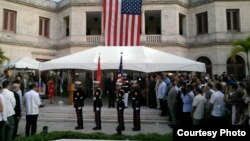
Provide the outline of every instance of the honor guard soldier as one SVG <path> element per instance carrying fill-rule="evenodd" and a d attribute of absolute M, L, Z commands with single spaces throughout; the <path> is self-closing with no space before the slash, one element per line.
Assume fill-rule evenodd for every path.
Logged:
<path fill-rule="evenodd" d="M 140 100 L 141 100 L 140 95 L 140 91 L 137 84 L 137 83 L 136 79 L 135 81 L 132 81 L 132 91 L 131 89 L 132 96 L 132 100 L 133 116 L 133 131 L 140 131 L 141 127 L 140 122 L 140 105 L 141 107 Z"/>
<path fill-rule="evenodd" d="M 127 74 L 123 74 L 124 78 L 124 84 L 123 82 L 122 88 L 124 91 L 124 97 L 123 102 L 124 100 L 125 108 L 129 107 L 128 106 L 128 100 L 130 91 L 129 80 L 127 78 Z"/>
<path fill-rule="evenodd" d="M 77 130 L 83 129 L 83 122 L 82 107 L 84 106 L 84 102 L 86 97 L 85 97 L 83 89 L 80 87 L 81 83 L 80 81 L 76 81 L 75 84 L 75 88 L 76 88 L 73 95 L 74 107 L 76 112 L 77 118 L 77 122 L 78 126 L 74 128 Z"/>
<path fill-rule="evenodd" d="M 93 103 L 95 115 L 95 119 L 96 127 L 93 128 L 93 130 L 101 130 L 102 126 L 101 128 L 101 113 L 102 101 L 101 99 L 102 91 L 99 85 L 100 83 L 99 81 L 95 81 L 94 83 L 95 85 L 95 89 L 96 87 L 94 94 L 94 101 Z"/>
<path fill-rule="evenodd" d="M 117 130 L 120 131 L 125 130 L 124 121 L 124 111 L 125 107 L 123 99 L 124 93 L 124 92 L 121 88 L 118 92 L 117 97 L 118 97 L 117 102 L 117 107 L 118 121 L 118 125 Z M 118 85 L 122 85 L 122 83 L 118 83 L 120 84 L 116 84 Z"/>

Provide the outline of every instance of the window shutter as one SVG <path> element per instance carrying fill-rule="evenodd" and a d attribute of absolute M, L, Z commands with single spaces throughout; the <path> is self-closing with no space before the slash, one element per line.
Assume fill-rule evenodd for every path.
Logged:
<path fill-rule="evenodd" d="M 39 35 L 42 35 L 42 31 L 43 23 L 43 19 L 40 18 L 39 21 Z"/>
<path fill-rule="evenodd" d="M 16 22 L 17 14 L 18 13 L 14 12 L 14 32 L 16 32 Z"/>
<path fill-rule="evenodd" d="M 48 19 L 44 19 L 44 25 L 45 23 L 44 30 L 44 35 L 45 37 L 49 37 L 49 20 Z"/>
<path fill-rule="evenodd" d="M 10 31 L 15 31 L 15 13 L 14 12 L 10 12 Z"/>
<path fill-rule="evenodd" d="M 239 30 L 239 18 L 237 10 L 236 10 L 234 11 L 233 12 L 233 29 L 235 30 Z"/>
<path fill-rule="evenodd" d="M 199 13 L 197 16 L 197 33 L 200 34 L 202 33 L 202 17 Z"/>
<path fill-rule="evenodd" d="M 203 14 L 205 15 L 203 16 L 204 20 L 204 29 L 203 33 L 208 33 L 208 17 L 207 12 Z"/>
<path fill-rule="evenodd" d="M 3 29 L 6 30 L 8 29 L 8 11 L 4 10 L 4 25 Z"/>
<path fill-rule="evenodd" d="M 226 12 L 227 20 L 227 29 L 230 30 L 231 30 L 231 12 L 229 11 Z"/>

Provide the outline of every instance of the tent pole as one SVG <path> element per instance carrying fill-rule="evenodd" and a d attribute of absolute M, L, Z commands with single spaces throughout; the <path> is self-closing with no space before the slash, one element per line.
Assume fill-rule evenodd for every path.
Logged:
<path fill-rule="evenodd" d="M 94 70 L 92 70 L 92 92 L 94 98 Z"/>
<path fill-rule="evenodd" d="M 147 95 L 147 107 L 149 103 L 148 89 L 149 82 L 148 73 L 146 73 L 146 86 L 145 90 Z"/>
<path fill-rule="evenodd" d="M 68 83 L 70 83 L 70 79 L 69 70 L 68 68 Z"/>
<path fill-rule="evenodd" d="M 59 91 L 57 91 L 58 83 L 58 78 L 57 74 L 58 76 L 57 72 L 58 72 L 56 69 L 56 80 L 55 78 L 56 83 L 54 84 L 56 84 L 55 91 L 55 95 L 59 95 L 58 94 L 57 92 Z"/>
<path fill-rule="evenodd" d="M 40 86 L 42 86 L 41 79 L 41 74 L 40 70 L 38 70 L 39 80 L 38 79 L 38 84 L 39 90 L 40 90 L 44 89 Z"/>
<path fill-rule="evenodd" d="M 15 67 L 14 69 L 14 81 L 15 79 Z"/>

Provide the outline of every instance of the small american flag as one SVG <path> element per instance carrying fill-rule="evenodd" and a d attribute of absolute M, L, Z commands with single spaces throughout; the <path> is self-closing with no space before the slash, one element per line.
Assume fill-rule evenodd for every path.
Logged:
<path fill-rule="evenodd" d="M 105 38 L 105 45 L 108 46 L 139 46 L 140 44 L 140 40 L 141 18 L 141 12 L 142 0 L 103 0 L 103 15 L 104 19 L 103 26 L 103 31 Z"/>
<path fill-rule="evenodd" d="M 118 82 L 122 82 L 123 80 L 123 65 L 122 56 L 122 52 L 121 54 L 120 63 L 118 72 L 117 81 Z"/>

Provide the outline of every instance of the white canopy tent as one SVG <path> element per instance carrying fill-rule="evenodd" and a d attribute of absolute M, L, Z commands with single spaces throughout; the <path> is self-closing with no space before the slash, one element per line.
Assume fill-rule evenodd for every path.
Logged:
<path fill-rule="evenodd" d="M 34 59 L 28 57 L 24 57 L 19 60 L 11 62 L 10 63 L 8 66 L 9 68 L 20 69 L 34 69 L 36 70 L 37 69 L 38 71 L 40 62 Z"/>
<path fill-rule="evenodd" d="M 205 72 L 205 64 L 195 61 L 170 54 L 156 50 L 146 47 L 141 46 L 137 47 L 106 47 L 100 46 L 97 47 L 59 58 L 46 62 L 40 64 L 39 69 L 43 71 L 43 70 L 64 69 L 76 69 L 93 70 L 97 69 L 98 56 L 100 55 L 101 69 L 104 70 L 118 69 L 119 68 L 121 53 L 122 51 L 123 63 L 123 70 L 130 70 L 144 72 L 148 73 L 152 72 L 167 71 L 188 71 Z"/>

